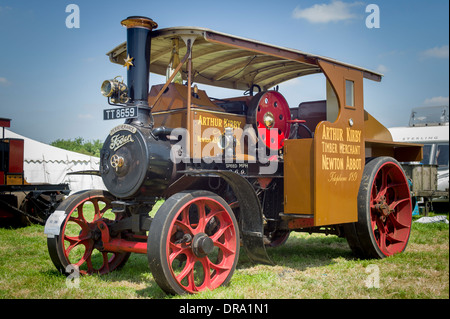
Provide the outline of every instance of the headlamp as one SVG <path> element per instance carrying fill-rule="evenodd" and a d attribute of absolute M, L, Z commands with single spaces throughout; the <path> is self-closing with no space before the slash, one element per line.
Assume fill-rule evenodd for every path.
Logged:
<path fill-rule="evenodd" d="M 106 80 L 102 83 L 101 88 L 101 94 L 106 97 L 110 98 L 111 102 L 114 103 L 124 103 L 128 102 L 129 99 L 128 94 L 128 90 L 127 86 L 123 82 L 123 78 L 120 76 L 118 76 L 111 80 Z M 122 81 L 119 81 L 118 78 L 122 78 Z"/>

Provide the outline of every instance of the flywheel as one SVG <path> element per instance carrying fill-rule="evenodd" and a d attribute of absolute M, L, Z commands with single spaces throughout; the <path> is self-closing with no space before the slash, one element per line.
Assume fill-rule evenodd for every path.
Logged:
<path fill-rule="evenodd" d="M 250 104 L 247 119 L 249 123 L 252 123 L 256 131 L 261 142 L 268 148 L 272 150 L 280 150 L 284 145 L 284 140 L 289 138 L 290 127 L 290 123 L 288 122 L 291 118 L 289 106 L 282 94 L 277 91 L 263 91 L 254 96 Z"/>

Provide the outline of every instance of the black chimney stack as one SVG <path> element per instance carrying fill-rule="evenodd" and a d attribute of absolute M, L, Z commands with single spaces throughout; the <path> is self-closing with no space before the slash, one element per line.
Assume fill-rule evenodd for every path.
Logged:
<path fill-rule="evenodd" d="M 141 107 L 148 107 L 149 76 L 151 39 L 150 32 L 158 26 L 156 22 L 149 18 L 140 16 L 131 16 L 121 22 L 121 24 L 127 28 L 127 56 L 124 66 L 127 66 L 127 78 L 128 94 L 130 98 L 130 102 L 135 105 Z M 139 120 L 141 123 L 146 124 L 147 120 L 141 117 Z M 145 113 L 149 113 L 150 109 Z"/>

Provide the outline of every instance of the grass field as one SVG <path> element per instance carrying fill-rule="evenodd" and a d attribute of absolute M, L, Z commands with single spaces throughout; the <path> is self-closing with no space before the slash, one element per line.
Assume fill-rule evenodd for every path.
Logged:
<path fill-rule="evenodd" d="M 78 289 L 66 284 L 66 277 L 57 272 L 48 255 L 43 226 L 35 225 L 17 229 L 0 229 L 0 298 L 39 299 L 117 298 L 132 299 L 140 298 L 161 299 L 206 299 L 234 299 L 238 298 L 253 299 L 368 299 L 449 299 L 449 226 L 443 223 L 431 224 L 421 224 L 413 223 L 412 233 L 408 247 L 404 253 L 381 260 L 360 260 L 353 257 L 345 239 L 332 236 L 293 233 L 285 245 L 281 247 L 270 249 L 269 254 L 277 266 L 256 265 L 251 263 L 242 248 L 238 266 L 229 286 L 191 296 L 167 296 L 156 284 L 149 270 L 146 255 L 133 254 L 123 269 L 103 276 L 81 276 Z M 375 277 L 379 278 L 379 282 L 369 281 Z"/>

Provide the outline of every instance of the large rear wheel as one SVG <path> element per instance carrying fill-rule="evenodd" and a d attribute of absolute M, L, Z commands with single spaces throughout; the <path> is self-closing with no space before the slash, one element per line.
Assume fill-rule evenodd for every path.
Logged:
<path fill-rule="evenodd" d="M 350 247 L 358 255 L 365 258 L 383 258 L 404 251 L 409 239 L 412 220 L 412 206 L 408 181 L 400 165 L 395 159 L 388 157 L 378 157 L 366 163 L 358 195 L 358 222 L 344 225 L 345 234 Z"/>
<path fill-rule="evenodd" d="M 235 217 L 230 207 L 220 196 L 208 191 L 185 191 L 176 194 L 167 199 L 157 212 L 149 230 L 148 243 L 148 255 L 149 265 L 155 280 L 165 292 L 173 294 L 195 293 L 225 285 L 230 281 L 237 264 L 240 246 L 238 225 Z"/>

